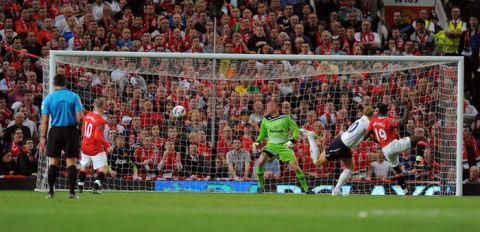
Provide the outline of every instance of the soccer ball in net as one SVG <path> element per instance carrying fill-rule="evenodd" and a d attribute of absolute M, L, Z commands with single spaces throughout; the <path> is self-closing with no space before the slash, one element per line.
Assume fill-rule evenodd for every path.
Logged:
<path fill-rule="evenodd" d="M 179 105 L 178 105 L 173 108 L 172 113 L 175 118 L 179 118 L 183 117 L 186 113 L 186 110 L 183 106 Z"/>

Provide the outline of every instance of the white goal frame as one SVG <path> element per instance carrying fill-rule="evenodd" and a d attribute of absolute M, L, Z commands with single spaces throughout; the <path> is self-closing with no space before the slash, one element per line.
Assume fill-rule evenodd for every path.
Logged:
<path fill-rule="evenodd" d="M 463 114 L 464 90 L 464 56 L 369 56 L 348 56 L 326 55 L 286 55 L 244 54 L 230 54 L 208 53 L 159 53 L 137 52 L 119 52 L 93 51 L 69 51 L 51 50 L 49 57 L 49 70 L 56 70 L 56 61 L 57 57 L 119 57 L 142 58 L 158 58 L 181 59 L 208 59 L 212 60 L 231 59 L 235 59 L 246 60 L 250 59 L 261 60 L 301 60 L 314 61 L 318 60 L 325 61 L 357 61 L 386 62 L 390 61 L 417 62 L 443 62 L 456 63 L 457 67 L 457 106 L 456 115 L 457 119 L 456 128 L 456 179 L 455 183 L 456 187 L 456 196 L 462 196 L 463 192 L 462 186 L 463 182 L 463 168 L 462 164 L 463 142 Z M 49 71 L 49 92 L 54 91 L 53 83 L 55 72 Z M 216 70 L 214 67 L 212 71 L 214 80 L 216 76 Z"/>

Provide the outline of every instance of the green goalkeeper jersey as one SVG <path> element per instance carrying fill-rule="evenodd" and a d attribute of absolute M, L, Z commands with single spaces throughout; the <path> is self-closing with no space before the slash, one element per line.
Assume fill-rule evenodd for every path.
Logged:
<path fill-rule="evenodd" d="M 299 135 L 299 129 L 297 125 L 289 115 L 281 114 L 276 117 L 267 116 L 263 118 L 260 128 L 260 134 L 255 141 L 260 143 L 266 138 L 268 138 L 268 143 L 275 144 L 283 144 L 290 140 L 296 140 Z M 290 130 L 292 130 L 292 136 L 290 136 Z"/>

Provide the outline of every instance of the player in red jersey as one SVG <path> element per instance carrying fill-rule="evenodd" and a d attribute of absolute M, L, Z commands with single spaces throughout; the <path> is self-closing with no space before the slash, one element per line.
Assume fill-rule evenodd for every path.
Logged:
<path fill-rule="evenodd" d="M 399 185 L 401 186 L 405 194 L 409 194 L 406 186 L 401 167 L 399 163 L 399 154 L 417 145 L 421 141 L 428 141 L 424 136 L 413 136 L 402 138 L 400 139 L 397 129 L 397 127 L 407 125 L 409 111 L 407 102 L 402 102 L 403 107 L 405 112 L 402 118 L 398 119 L 388 116 L 389 106 L 380 102 L 377 106 L 378 110 L 378 117 L 371 120 L 367 131 L 364 138 L 367 138 L 373 134 L 375 139 L 380 145 L 387 161 L 395 172 L 395 176 Z"/>
<path fill-rule="evenodd" d="M 106 152 L 109 153 L 112 149 L 111 145 L 104 139 L 104 129 L 106 122 L 102 116 L 105 105 L 103 99 L 95 99 L 94 104 L 94 111 L 87 113 L 84 119 L 82 130 L 81 158 L 80 165 L 81 163 L 78 186 L 80 193 L 83 192 L 84 184 L 86 177 L 86 168 L 89 167 L 90 163 L 93 163 L 93 169 L 97 171 L 97 177 L 94 183 L 93 193 L 100 193 L 101 183 L 105 178 L 107 171 L 107 161 Z"/>

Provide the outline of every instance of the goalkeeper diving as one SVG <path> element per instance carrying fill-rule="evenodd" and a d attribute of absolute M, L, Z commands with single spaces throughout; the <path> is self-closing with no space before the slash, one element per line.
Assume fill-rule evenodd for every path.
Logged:
<path fill-rule="evenodd" d="M 340 159 L 344 163 L 345 168 L 342 172 L 336 185 L 332 191 L 332 195 L 341 195 L 341 188 L 346 181 L 350 178 L 354 170 L 354 164 L 353 164 L 351 148 L 357 147 L 363 139 L 369 125 L 370 119 L 374 113 L 374 108 L 368 106 L 363 109 L 363 116 L 359 119 L 352 123 L 348 130 L 338 135 L 319 156 L 319 149 L 315 140 L 315 133 L 311 131 L 300 129 L 303 134 L 306 135 L 310 145 L 310 154 L 312 160 L 316 166 L 321 166 L 327 162 Z"/>
<path fill-rule="evenodd" d="M 274 159 L 275 157 L 279 157 L 280 161 L 288 163 L 291 168 L 295 171 L 297 178 L 301 185 L 303 192 L 307 193 L 311 193 L 308 188 L 303 170 L 300 167 L 292 150 L 295 140 L 298 139 L 299 133 L 299 128 L 292 118 L 288 115 L 279 113 L 279 108 L 278 103 L 274 101 L 267 102 L 266 115 L 263 119 L 260 126 L 260 132 L 256 140 L 252 145 L 252 149 L 253 153 L 257 153 L 257 147 L 262 143 L 264 139 L 268 139 L 267 143 L 261 153 L 256 171 L 258 182 L 258 193 L 263 193 L 264 189 L 264 170 L 266 162 L 270 159 Z M 291 131 L 292 137 L 289 136 Z"/>

